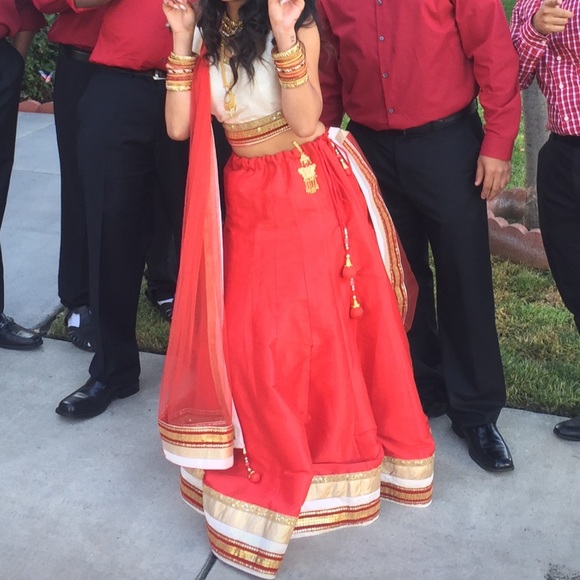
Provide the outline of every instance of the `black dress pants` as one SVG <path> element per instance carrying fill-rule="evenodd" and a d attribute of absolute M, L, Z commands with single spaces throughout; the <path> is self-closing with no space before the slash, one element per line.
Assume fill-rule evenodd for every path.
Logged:
<path fill-rule="evenodd" d="M 2 224 L 7 202 L 8 193 L 14 158 L 19 99 L 24 69 L 23 58 L 13 46 L 4 39 L 0 39 L 0 229 Z M 0 247 L 0 313 L 4 312 L 4 276 L 2 256 Z"/>
<path fill-rule="evenodd" d="M 87 61 L 90 55 L 73 47 L 61 45 L 58 58 L 54 92 L 55 121 L 61 174 L 61 231 L 58 282 L 58 290 L 61 303 L 71 310 L 89 304 L 89 288 L 87 230 L 85 213 L 85 199 L 82 182 L 79 173 L 77 152 L 79 127 L 78 107 L 81 98 L 99 67 Z M 155 200 L 153 238 L 148 251 L 146 277 L 155 299 L 161 300 L 174 297 L 177 271 L 173 233 L 158 187 Z"/>
<path fill-rule="evenodd" d="M 84 192 L 78 168 L 78 158 L 77 151 L 79 126 L 78 105 L 93 76 L 97 70 L 97 66 L 88 62 L 88 53 L 82 61 L 82 53 L 71 47 L 61 46 L 58 56 L 54 90 L 54 109 L 61 178 L 61 230 L 58 281 L 58 290 L 61 303 L 71 310 L 89 304 L 89 267 Z"/>
<path fill-rule="evenodd" d="M 428 133 L 411 135 L 392 134 L 387 131 L 375 131 L 351 121 L 349 129 L 358 142 L 377 176 L 383 197 L 392 216 L 406 254 L 419 286 L 418 302 L 413 326 L 408 334 L 418 391 L 425 410 L 434 402 L 448 401 L 448 416 L 462 426 L 475 426 L 495 421 L 505 403 L 505 385 L 495 323 L 495 315 L 485 202 L 480 198 L 480 188 L 474 186 L 475 172 L 483 133 L 479 116 L 475 114 Z M 429 260 L 429 245 L 433 255 L 436 279 L 436 294 Z"/>
<path fill-rule="evenodd" d="M 81 100 L 79 107 L 79 166 L 86 198 L 89 263 L 90 301 L 96 329 L 95 352 L 90 368 L 91 377 L 116 386 L 126 385 L 138 380 L 140 369 L 135 329 L 140 286 L 153 225 L 153 200 L 158 189 L 171 224 L 175 240 L 180 242 L 189 143 L 172 141 L 167 135 L 164 116 L 165 86 L 163 81 L 100 66 Z"/>
<path fill-rule="evenodd" d="M 539 218 L 544 246 L 553 276 L 564 303 L 573 315 L 577 328 L 580 333 L 580 136 L 573 139 L 559 138 L 553 134 L 540 150 L 538 162 L 537 183 Z"/>

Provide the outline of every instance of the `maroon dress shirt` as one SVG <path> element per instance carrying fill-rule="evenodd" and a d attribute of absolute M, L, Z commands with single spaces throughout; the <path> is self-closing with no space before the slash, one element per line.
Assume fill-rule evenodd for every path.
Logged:
<path fill-rule="evenodd" d="M 116 67 L 126 68 L 137 71 L 156 69 L 165 69 L 165 64 L 173 46 L 172 34 L 167 24 L 160 0 L 125 0 L 107 5 L 97 42 L 90 60 L 98 64 Z"/>
<path fill-rule="evenodd" d="M 41 28 L 46 25 L 45 19 L 36 9 L 32 3 L 32 0 L 0 0 L 0 39 L 4 38 L 8 36 L 12 37 L 22 31 L 37 31 Z"/>
<path fill-rule="evenodd" d="M 478 95 L 484 110 L 485 136 L 480 154 L 509 161 L 519 127 L 521 108 L 518 80 L 518 58 L 512 43 L 504 10 L 499 0 L 363 0 L 359 1 L 331 0 L 318 0 L 323 34 L 320 74 L 324 100 L 323 123 L 337 126 L 345 112 L 355 121 L 375 130 L 406 129 L 448 116 L 463 109 Z"/>
<path fill-rule="evenodd" d="M 100 8 L 88 10 L 81 10 L 76 8 L 73 0 L 33 0 L 36 7 L 45 14 L 58 14 L 49 32 L 49 40 L 56 43 L 75 46 L 84 50 L 91 51 L 96 43 L 98 37 L 102 19 L 106 10 L 106 6 Z"/>

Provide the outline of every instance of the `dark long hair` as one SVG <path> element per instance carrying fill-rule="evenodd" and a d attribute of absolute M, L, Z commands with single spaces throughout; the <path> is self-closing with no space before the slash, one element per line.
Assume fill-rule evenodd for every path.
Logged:
<path fill-rule="evenodd" d="M 238 35 L 228 41 L 228 46 L 233 54 L 229 60 L 234 76 L 234 85 L 238 78 L 238 67 L 242 67 L 247 73 L 251 80 L 254 76 L 254 61 L 262 56 L 266 48 L 267 37 L 271 30 L 267 6 L 267 0 L 247 0 L 240 8 L 239 15 L 244 24 Z M 219 31 L 221 20 L 226 8 L 226 3 L 221 0 L 200 0 L 201 16 L 199 23 L 210 63 L 214 64 L 219 61 L 221 37 Z M 316 8 L 316 0 L 305 0 L 305 7 L 295 26 L 296 31 L 301 27 L 318 25 L 318 18 Z"/>

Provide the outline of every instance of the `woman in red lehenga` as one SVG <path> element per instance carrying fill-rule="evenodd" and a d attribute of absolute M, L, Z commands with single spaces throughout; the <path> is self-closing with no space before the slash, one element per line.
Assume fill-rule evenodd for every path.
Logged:
<path fill-rule="evenodd" d="M 167 126 L 172 138 L 192 138 L 180 276 L 161 393 L 159 423 L 166 457 L 181 466 L 181 491 L 186 502 L 205 515 L 211 549 L 224 562 L 266 579 L 276 575 L 291 537 L 316 534 L 345 526 L 368 524 L 378 517 L 380 498 L 415 506 L 429 505 L 432 493 L 434 443 L 415 388 L 404 326 L 412 315 L 411 290 L 396 235 L 371 171 L 347 134 L 337 129 L 326 130 L 319 121 L 322 105 L 317 69 L 320 44 L 313 0 L 202 0 L 195 10 L 184 0 L 164 0 L 164 9 L 174 37 L 174 51 L 168 59 Z M 233 152 L 225 171 L 227 214 L 222 238 L 216 165 L 209 113 L 222 122 Z"/>

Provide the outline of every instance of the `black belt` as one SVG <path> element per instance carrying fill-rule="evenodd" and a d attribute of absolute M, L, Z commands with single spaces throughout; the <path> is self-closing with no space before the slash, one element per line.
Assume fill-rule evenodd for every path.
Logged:
<path fill-rule="evenodd" d="M 429 133 L 435 131 L 466 117 L 473 115 L 477 109 L 477 103 L 474 99 L 470 104 L 463 109 L 446 117 L 426 123 L 422 125 L 405 129 L 389 129 L 382 132 L 391 135 L 416 135 Z"/>
<path fill-rule="evenodd" d="M 80 62 L 89 62 L 89 60 L 91 53 L 90 51 L 84 50 L 71 45 L 64 44 L 60 44 L 59 53 L 70 59 Z"/>
<path fill-rule="evenodd" d="M 167 74 L 165 70 L 155 69 L 151 69 L 138 71 L 130 69 L 119 67 L 109 66 L 103 65 L 104 68 L 130 75 L 134 76 L 147 78 L 156 81 L 166 81 Z"/>
<path fill-rule="evenodd" d="M 580 136 L 570 135 L 562 135 L 554 133 L 551 133 L 549 138 L 552 140 L 560 141 L 569 145 L 576 147 L 580 147 Z"/>

